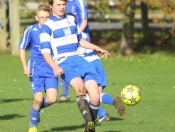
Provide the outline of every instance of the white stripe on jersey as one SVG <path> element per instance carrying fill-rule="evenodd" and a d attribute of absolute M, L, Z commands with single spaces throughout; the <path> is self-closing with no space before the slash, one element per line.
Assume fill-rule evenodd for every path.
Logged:
<path fill-rule="evenodd" d="M 25 31 L 22 37 L 23 39 L 22 39 L 22 42 L 20 43 L 20 47 L 22 49 L 24 48 L 24 44 L 27 44 L 25 43 L 27 41 L 28 42 L 28 40 L 26 40 L 25 38 L 29 39 L 29 37 L 28 37 L 30 35 L 30 30 L 32 29 L 32 26 L 29 27 Z M 25 46 L 25 49 L 27 45 Z M 28 33 L 28 34 L 27 34 Z M 27 35 L 28 35 L 28 36 Z M 27 36 L 27 37 L 26 36 Z"/>
<path fill-rule="evenodd" d="M 41 43 L 44 42 L 50 41 L 50 35 L 46 33 L 42 33 L 40 36 Z"/>
<path fill-rule="evenodd" d="M 84 1 L 82 0 L 77 0 L 79 4 L 78 5 L 80 4 L 80 7 L 79 8 L 81 9 L 81 13 L 82 17 L 81 15 L 82 19 L 87 19 L 87 16 L 84 15 L 88 14 L 84 12 L 87 12 L 86 7 L 85 9 L 86 6 Z"/>
<path fill-rule="evenodd" d="M 88 56 L 84 56 L 84 60 L 85 59 L 89 62 L 99 59 L 99 56 L 95 54 L 95 55 Z M 87 54 L 95 51 L 92 51 L 94 50 L 89 49 L 85 49 L 85 54 Z"/>
<path fill-rule="evenodd" d="M 59 38 L 57 38 L 53 40 L 55 43 L 55 45 L 53 45 L 53 48 L 55 48 L 59 46 L 62 46 L 70 44 L 75 43 L 77 43 L 78 42 L 77 37 L 77 35 L 75 34 L 73 34 L 71 35 Z M 71 42 L 72 43 L 70 43 L 70 42 Z"/>
<path fill-rule="evenodd" d="M 42 50 L 41 51 L 42 55 L 44 53 L 51 53 L 50 49 L 46 48 Z"/>
<path fill-rule="evenodd" d="M 95 55 L 91 55 L 93 56 L 88 56 L 83 58 L 85 59 L 89 62 L 91 62 L 95 60 L 99 59 L 99 56 Z"/>

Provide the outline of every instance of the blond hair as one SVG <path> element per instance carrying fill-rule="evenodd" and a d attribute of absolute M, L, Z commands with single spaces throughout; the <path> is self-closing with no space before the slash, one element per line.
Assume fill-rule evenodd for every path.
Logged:
<path fill-rule="evenodd" d="M 45 5 L 39 5 L 37 9 L 36 8 L 36 13 L 37 15 L 39 11 L 44 11 L 50 13 L 51 12 L 51 8 L 49 6 Z"/>

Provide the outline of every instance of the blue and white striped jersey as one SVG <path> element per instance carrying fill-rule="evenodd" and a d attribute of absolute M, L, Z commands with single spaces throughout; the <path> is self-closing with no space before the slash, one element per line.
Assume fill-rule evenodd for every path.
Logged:
<path fill-rule="evenodd" d="M 68 0 L 67 3 L 66 8 L 66 12 L 73 13 L 76 17 L 78 26 L 79 24 L 79 27 L 83 19 L 89 20 L 88 19 L 88 9 L 86 3 L 85 4 L 84 0 Z M 88 24 L 83 32 L 86 34 L 86 33 L 89 34 L 89 26 Z"/>
<path fill-rule="evenodd" d="M 87 19 L 88 21 L 88 8 L 84 0 L 68 0 L 67 3 L 66 8 L 66 12 L 74 13 L 73 14 L 77 17 L 75 18 L 79 21 L 78 22 L 79 27 L 83 19 Z M 89 49 L 85 49 L 81 47 L 79 47 L 78 52 L 79 53 L 81 54 L 84 53 L 84 58 L 88 61 L 90 62 L 94 60 L 99 59 L 99 58 L 94 52 L 94 51 Z M 87 25 L 85 29 L 82 33 L 82 37 L 88 41 L 90 42 L 89 27 L 89 25 Z"/>
<path fill-rule="evenodd" d="M 35 24 L 27 28 L 24 33 L 20 40 L 20 41 L 18 45 L 21 49 L 25 50 L 28 49 L 30 50 L 30 54 L 29 58 L 30 60 L 39 61 L 44 61 L 44 60 L 41 54 L 40 45 L 40 37 L 39 39 L 40 32 L 40 28 L 38 24 L 38 23 Z"/>
<path fill-rule="evenodd" d="M 77 55 L 77 50 L 79 46 L 79 43 L 78 43 L 82 38 L 82 36 L 79 27 L 76 23 L 77 23 L 74 16 L 70 15 L 66 15 L 62 18 L 57 18 L 57 17 L 52 15 L 49 20 L 48 20 L 42 25 L 41 30 L 40 38 L 41 44 L 41 53 L 51 53 L 55 62 L 56 60 L 58 64 L 64 61 L 67 57 Z"/>

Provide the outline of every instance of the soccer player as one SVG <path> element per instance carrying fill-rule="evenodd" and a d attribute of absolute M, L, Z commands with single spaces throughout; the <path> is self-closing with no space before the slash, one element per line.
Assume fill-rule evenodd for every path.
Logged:
<path fill-rule="evenodd" d="M 93 50 L 89 49 L 85 49 L 80 47 L 79 50 L 80 53 L 84 53 L 84 58 L 94 66 L 96 70 L 100 77 L 100 81 L 99 88 L 101 95 L 100 102 L 107 104 L 114 105 L 116 109 L 117 109 L 120 116 L 123 117 L 125 113 L 125 109 L 123 104 L 118 95 L 113 96 L 107 93 L 102 93 L 102 91 L 106 86 L 107 84 L 105 71 L 100 61 L 100 60 L 99 56 L 96 55 Z M 66 7 L 66 12 L 69 12 L 74 14 L 75 16 L 76 14 L 77 23 L 80 27 L 80 29 L 83 35 L 83 38 L 90 42 L 89 28 L 88 21 L 88 8 L 84 0 L 68 0 Z M 98 116 L 100 117 L 99 122 L 105 121 L 109 121 L 110 120 L 110 116 L 108 114 L 102 107 L 99 107 Z M 63 90 L 66 94 L 67 93 L 68 89 L 64 88 Z"/>
<path fill-rule="evenodd" d="M 50 105 L 56 102 L 57 96 L 58 82 L 58 78 L 54 76 L 52 68 L 46 63 L 41 54 L 40 45 L 40 37 L 39 39 L 41 25 L 50 17 L 50 6 L 40 5 L 36 10 L 36 14 L 35 18 L 37 22 L 37 23 L 27 28 L 24 33 L 20 40 L 19 45 L 20 58 L 21 60 L 24 71 L 24 74 L 28 76 L 30 81 L 32 93 L 34 94 L 34 100 L 30 110 L 30 124 L 28 132 L 38 132 L 37 127 L 37 125 L 40 119 L 39 120 L 40 109 L 41 109 Z M 28 67 L 26 61 L 26 60 L 26 49 L 30 49 L 30 55 L 28 63 Z M 46 92 L 46 97 L 43 98 L 42 90 Z"/>
<path fill-rule="evenodd" d="M 90 38 L 89 33 L 88 18 L 88 14 L 87 16 L 88 9 L 85 2 L 83 1 L 85 0 L 67 0 L 66 8 L 66 12 L 69 13 L 71 13 L 75 15 L 77 20 L 77 24 L 79 25 L 81 33 L 82 32 L 84 33 L 82 34 L 84 38 Z M 61 102 L 65 102 L 70 101 L 69 88 L 67 83 L 63 81 L 61 81 L 62 87 L 62 94 L 58 99 L 59 104 Z"/>
<path fill-rule="evenodd" d="M 108 55 L 110 55 L 109 52 L 83 39 L 75 18 L 74 16 L 65 14 L 67 0 L 49 0 L 49 4 L 52 9 L 53 16 L 52 14 L 49 20 L 48 20 L 42 25 L 40 37 L 41 43 L 41 52 L 43 56 L 46 61 L 52 68 L 55 76 L 59 76 L 69 84 L 73 87 L 76 93 L 76 101 L 81 113 L 85 120 L 86 124 L 84 132 L 95 132 L 95 125 L 94 123 L 96 119 L 99 106 L 100 102 L 100 95 L 97 82 L 98 76 L 95 70 L 90 63 L 89 63 L 82 57 L 77 54 L 77 50 L 80 45 L 85 48 L 89 48 L 100 52 L 104 54 L 104 58 L 107 58 Z M 86 99 L 86 90 L 88 91 L 90 98 L 90 106 Z M 52 57 L 53 54 L 53 59 Z"/>

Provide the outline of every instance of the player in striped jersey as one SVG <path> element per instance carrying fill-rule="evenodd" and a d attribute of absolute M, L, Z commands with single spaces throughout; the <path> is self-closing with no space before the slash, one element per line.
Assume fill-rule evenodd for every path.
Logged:
<path fill-rule="evenodd" d="M 113 96 L 107 93 L 103 93 L 102 91 L 107 85 L 107 81 L 105 71 L 102 64 L 101 64 L 99 56 L 97 56 L 93 50 L 89 49 L 85 49 L 81 47 L 79 47 L 79 51 L 80 53 L 84 53 L 84 58 L 94 66 L 100 77 L 99 80 L 100 84 L 99 85 L 99 89 L 101 94 L 100 97 L 100 102 L 111 105 L 114 105 L 116 109 L 117 109 L 120 116 L 123 117 L 125 113 L 125 109 L 123 104 L 118 95 Z M 68 0 L 68 2 L 66 6 L 66 12 L 69 12 L 74 14 L 75 15 L 76 15 L 77 22 L 80 27 L 81 33 L 82 31 L 83 38 L 90 42 L 89 28 L 88 21 L 88 9 L 86 4 L 84 0 Z M 106 111 L 101 107 L 99 107 L 98 116 L 100 117 L 99 122 L 105 121 L 109 121 L 110 119 L 110 117 Z M 64 88 L 63 90 L 66 94 L 68 90 L 68 89 Z"/>
<path fill-rule="evenodd" d="M 58 78 L 54 76 L 52 68 L 46 63 L 41 54 L 40 43 L 40 37 L 39 39 L 41 25 L 50 17 L 50 6 L 40 5 L 36 10 L 36 14 L 35 18 L 38 22 L 35 24 L 27 28 L 24 33 L 20 40 L 19 44 L 20 52 L 20 57 L 23 67 L 24 70 L 24 74 L 28 76 L 30 81 L 32 93 L 34 94 L 34 99 L 30 112 L 30 124 L 28 132 L 38 132 L 37 127 L 39 120 L 40 109 L 41 109 L 55 103 L 57 96 L 58 82 Z M 26 61 L 26 50 L 29 49 L 30 51 L 30 55 L 28 63 L 28 67 Z M 46 91 L 46 97 L 43 98 L 42 91 Z"/>
<path fill-rule="evenodd" d="M 84 32 L 83 35 L 84 38 L 90 38 L 89 32 L 89 28 L 87 18 L 88 20 L 87 12 L 88 14 L 88 9 L 85 2 L 82 0 L 68 0 L 66 6 L 66 11 L 67 13 L 71 13 L 75 15 L 76 16 L 77 24 L 78 24 L 80 28 L 81 29 L 79 30 Z M 68 88 L 69 88 L 67 83 L 61 80 L 62 88 L 62 94 L 58 99 L 59 104 L 61 102 L 66 102 L 70 101 L 70 97 Z"/>
<path fill-rule="evenodd" d="M 89 48 L 103 53 L 106 59 L 109 54 L 109 52 L 83 39 L 80 31 L 74 16 L 69 15 L 65 15 L 65 11 L 66 5 L 67 0 L 49 0 L 49 4 L 52 9 L 53 14 L 48 21 L 42 25 L 40 37 L 41 43 L 41 52 L 46 61 L 53 69 L 55 76 L 59 76 L 74 88 L 76 92 L 76 101 L 80 110 L 80 111 L 84 118 L 86 122 L 86 124 L 84 132 L 95 132 L 95 124 L 94 124 L 97 114 L 99 106 L 100 96 L 97 82 L 98 76 L 95 70 L 90 63 L 89 63 L 82 57 L 77 54 L 77 50 L 80 45 L 85 48 Z M 90 96 L 90 106 L 88 103 L 85 95 L 87 90 Z"/>

